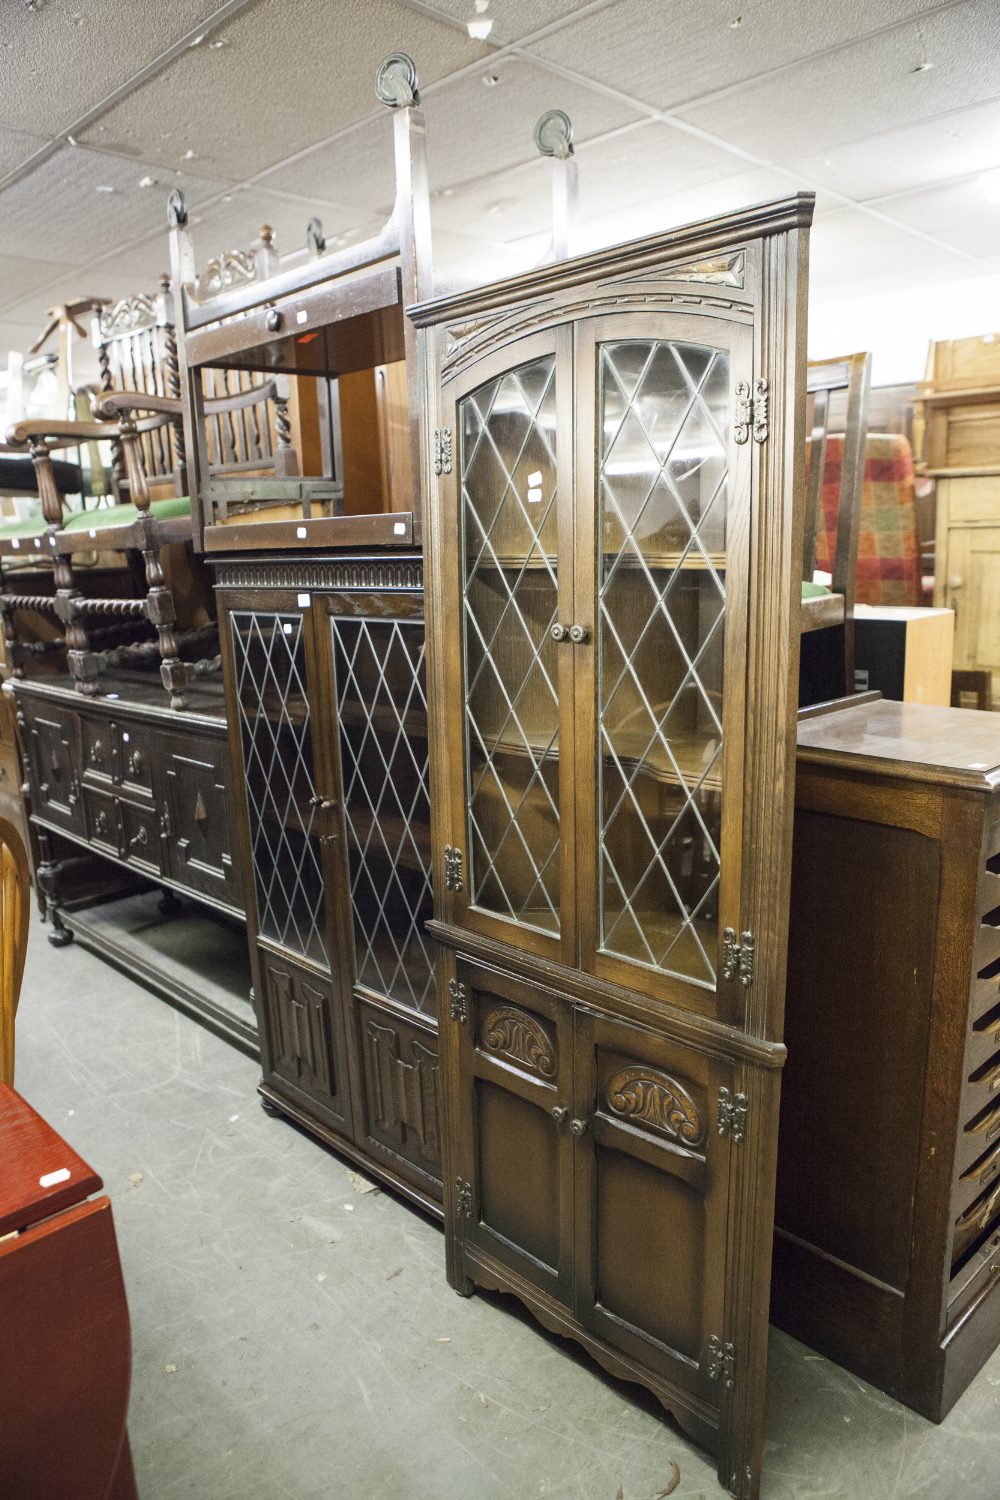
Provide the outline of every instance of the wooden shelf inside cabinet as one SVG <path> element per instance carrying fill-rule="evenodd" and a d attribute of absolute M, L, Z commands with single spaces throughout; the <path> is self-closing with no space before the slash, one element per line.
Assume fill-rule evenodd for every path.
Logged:
<path fill-rule="evenodd" d="M 371 812 L 352 806 L 345 813 L 348 843 L 356 849 L 365 851 L 367 857 L 378 857 L 387 849 L 386 858 L 401 867 L 424 873 L 431 859 L 432 847 L 430 826 L 425 823 L 405 820 L 398 816 L 382 814 L 376 819 Z M 379 835 L 375 840 L 371 838 L 372 830 L 377 827 Z"/>
<path fill-rule="evenodd" d="M 612 729 L 607 732 L 615 747 L 615 757 L 606 751 L 602 758 L 606 767 L 611 769 L 616 759 L 626 772 L 636 772 L 641 766 L 642 778 L 673 786 L 697 787 L 702 791 L 722 791 L 722 762 L 716 755 L 718 743 L 695 736 L 669 736 L 670 755 L 658 739 L 651 746 L 649 734 Z M 524 738 L 507 734 L 494 737 L 482 732 L 482 741 L 489 756 L 531 757 L 537 764 L 546 759 L 554 766 L 558 760 L 558 749 L 548 751 L 552 738 L 534 733 L 528 727 Z M 473 751 L 480 750 L 480 741 L 477 737 Z"/>
<path fill-rule="evenodd" d="M 644 568 L 654 572 L 707 571 L 710 567 L 716 574 L 723 574 L 727 567 L 728 555 L 722 551 L 704 554 L 696 547 L 685 553 L 684 549 L 659 553 L 643 551 L 641 558 L 631 553 L 624 556 L 610 550 L 600 553 L 605 569 L 616 564 L 619 569 L 641 572 Z M 545 570 L 555 575 L 558 568 L 557 554 L 508 554 L 480 557 L 479 550 L 474 547 L 468 550 L 467 565 L 475 564 L 475 576 L 480 577 L 491 573 Z"/>
<path fill-rule="evenodd" d="M 376 731 L 394 732 L 402 725 L 403 732 L 410 738 L 426 739 L 428 731 L 427 712 L 423 708 L 408 709 L 401 719 L 395 708 L 376 704 L 370 707 L 351 701 L 342 701 L 339 710 L 339 718 L 342 724 L 350 726 L 371 727 Z"/>

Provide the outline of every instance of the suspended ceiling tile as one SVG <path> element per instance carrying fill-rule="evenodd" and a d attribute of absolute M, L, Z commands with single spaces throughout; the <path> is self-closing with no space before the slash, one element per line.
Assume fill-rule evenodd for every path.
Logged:
<path fill-rule="evenodd" d="M 463 25 L 472 19 L 493 19 L 493 27 L 489 35 L 489 43 L 513 43 L 559 21 L 568 21 L 576 11 L 581 9 L 580 0 L 494 0 L 481 15 L 477 12 L 475 0 L 434 0 L 434 9 L 448 13 Z M 602 0 L 605 6 L 618 3 L 618 0 Z"/>
<path fill-rule="evenodd" d="M 794 161 L 792 165 L 801 169 L 803 177 L 862 201 L 1000 166 L 1000 99 L 961 110 L 951 111 L 936 118 L 854 141 Z"/>
<path fill-rule="evenodd" d="M 745 171 L 745 163 L 728 152 L 720 151 L 691 136 L 656 122 L 645 121 L 604 139 L 582 144 L 577 152 L 581 219 L 588 220 L 608 216 L 634 205 L 706 183 L 715 183 Z M 553 162 L 536 156 L 522 168 L 457 188 L 434 191 L 433 223 L 507 242 L 523 235 L 551 231 Z"/>
<path fill-rule="evenodd" d="M 83 135 L 88 143 L 135 152 L 148 160 L 178 167 L 193 159 L 204 173 L 242 180 L 380 108 L 372 87 L 378 65 L 388 53 L 403 50 L 414 56 L 422 85 L 487 55 L 488 50 L 449 24 L 390 0 L 365 0 L 364 5 L 312 0 L 258 0 L 213 34 L 227 45 L 216 49 L 207 44 L 189 50 L 109 112 Z"/>
<path fill-rule="evenodd" d="M 63 263 L 0 254 L 0 310 L 20 300 L 25 294 L 63 274 L 72 269 Z"/>
<path fill-rule="evenodd" d="M 159 181 L 144 189 L 139 185 L 144 176 L 157 175 L 144 164 L 80 148 L 62 146 L 52 158 L 0 194 L 0 252 L 58 260 L 81 266 L 159 227 L 166 229 L 166 197 L 172 186 L 181 186 L 193 206 L 220 190 L 223 185 L 185 174 L 159 172 Z"/>
<path fill-rule="evenodd" d="M 722 98 L 678 110 L 679 115 L 699 127 L 779 161 L 815 154 L 837 146 L 991 99 L 1000 92 L 1000 9 L 995 0 L 972 0 L 892 33 L 868 40 L 732 91 Z M 934 63 L 928 71 L 913 71 L 923 60 Z"/>
<path fill-rule="evenodd" d="M 988 178 L 986 188 L 977 178 L 916 192 L 882 202 L 877 201 L 874 206 L 894 219 L 975 255 L 987 257 L 1000 254 L 1000 168 Z"/>
<path fill-rule="evenodd" d="M 355 204 L 385 218 L 392 209 L 395 189 L 392 118 L 386 110 L 381 116 L 367 120 L 328 143 L 308 152 L 295 161 L 266 172 L 258 179 L 261 185 L 327 200 L 333 203 Z M 433 134 L 433 117 L 428 123 L 428 135 Z"/>
<path fill-rule="evenodd" d="M 530 50 L 615 88 L 664 110 L 763 74 L 932 8 L 934 0 L 838 0 L 836 4 L 821 4 L 808 0 L 791 7 L 788 0 L 670 0 L 623 0 L 560 30 L 556 34 L 531 46 Z M 742 118 L 748 142 L 757 132 L 753 115 Z"/>
<path fill-rule="evenodd" d="M 42 136 L 34 135 L 0 126 L 0 177 L 2 177 L 29 159 L 38 151 L 46 146 L 46 140 Z"/>
<path fill-rule="evenodd" d="M 954 251 L 884 223 L 859 210 L 847 209 L 826 215 L 814 225 L 810 243 L 810 296 L 819 299 L 848 294 L 860 296 L 923 282 L 933 283 L 980 274 L 989 268 L 972 262 Z"/>
<path fill-rule="evenodd" d="M 67 128 L 179 39 L 220 6 L 211 0 L 129 0 L 125 7 L 120 0 L 44 0 L 34 12 L 13 0 L 4 0 L 0 48 L 0 121 L 43 134 L 55 134 Z"/>
<path fill-rule="evenodd" d="M 362 211 L 320 201 L 288 197 L 253 185 L 224 195 L 204 210 L 191 213 L 189 220 L 196 264 L 199 269 L 209 260 L 225 250 L 249 248 L 264 224 L 270 225 L 278 255 L 284 257 L 306 246 L 306 227 L 313 216 L 321 217 L 327 237 L 332 242 L 336 236 L 371 232 L 371 225 L 379 223 Z"/>

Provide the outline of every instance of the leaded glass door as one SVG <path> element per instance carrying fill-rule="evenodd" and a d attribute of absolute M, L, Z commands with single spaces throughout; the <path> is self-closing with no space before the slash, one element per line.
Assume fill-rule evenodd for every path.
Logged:
<path fill-rule="evenodd" d="M 593 380 L 594 400 L 578 403 L 578 536 L 594 537 L 594 555 L 578 554 L 578 602 L 586 591 L 593 648 L 576 648 L 577 702 L 589 705 L 586 720 L 578 706 L 579 848 L 594 851 L 580 869 L 581 965 L 601 977 L 714 1014 L 720 935 L 726 925 L 738 926 L 748 546 L 750 530 L 750 465 L 734 426 L 735 386 L 752 375 L 750 329 L 715 318 L 644 314 L 640 334 L 633 319 L 620 315 L 586 322 L 578 329 L 577 366 Z"/>
<path fill-rule="evenodd" d="M 570 808 L 574 733 L 572 660 L 558 644 L 571 631 L 573 590 L 572 341 L 568 328 L 525 339 L 469 370 L 453 392 L 454 470 L 445 486 L 446 513 L 456 522 L 448 527 L 446 565 L 459 586 L 446 591 L 448 697 L 459 707 L 461 775 L 451 777 L 451 844 L 443 852 L 447 910 L 453 920 L 540 954 L 575 961 L 575 866 Z"/>

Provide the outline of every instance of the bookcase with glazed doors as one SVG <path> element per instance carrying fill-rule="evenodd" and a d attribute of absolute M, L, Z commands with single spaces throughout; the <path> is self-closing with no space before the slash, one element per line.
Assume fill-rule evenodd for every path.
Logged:
<path fill-rule="evenodd" d="M 736 1496 L 755 1497 L 760 1476 L 793 787 L 805 374 L 804 317 L 810 196 L 803 195 L 567 262 L 410 310 L 423 336 L 433 490 L 425 534 L 435 862 L 445 1198 L 449 1279 L 465 1295 L 480 1286 L 516 1293 L 547 1327 L 580 1341 L 610 1372 L 648 1386 L 693 1436 L 717 1454 L 720 1479 Z"/>

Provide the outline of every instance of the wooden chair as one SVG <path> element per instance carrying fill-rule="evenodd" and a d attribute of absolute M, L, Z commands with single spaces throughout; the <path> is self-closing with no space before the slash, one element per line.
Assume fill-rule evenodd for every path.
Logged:
<path fill-rule="evenodd" d="M 175 603 L 160 557 L 164 546 L 194 541 L 190 498 L 187 491 L 184 425 L 172 300 L 166 277 L 156 297 L 134 296 L 100 310 L 94 324 L 102 377 L 92 422 L 62 422 L 38 419 L 16 423 L 7 434 L 13 450 L 31 452 L 42 514 L 8 537 L 0 527 L 0 557 L 32 554 L 52 560 L 56 588 L 52 597 L 5 591 L 0 600 L 5 637 L 18 674 L 24 673 L 15 620 L 19 609 L 49 610 L 62 621 L 68 668 L 80 693 L 94 695 L 108 666 L 140 665 L 149 658 L 151 642 L 136 639 L 136 623 L 147 622 L 155 628 L 161 678 L 173 709 L 184 709 L 189 681 L 218 668 L 214 638 L 207 654 L 186 662 L 182 655 L 192 640 L 203 642 L 204 632 L 178 635 Z M 285 393 L 278 377 L 251 382 L 248 378 L 205 401 L 204 418 L 218 437 L 213 452 L 216 470 L 279 470 L 294 464 L 285 417 Z M 66 514 L 52 452 L 104 440 L 112 444 L 112 503 Z M 145 580 L 131 598 L 89 598 L 79 587 L 71 558 L 97 550 L 126 552 L 142 559 Z M 96 615 L 117 623 L 95 632 L 87 622 Z M 110 642 L 106 649 L 95 649 L 94 635 Z"/>
<path fill-rule="evenodd" d="M 20 834 L 11 822 L 0 816 L 0 1083 L 13 1084 L 15 1045 L 15 1016 L 18 1004 L 28 939 L 30 892 L 28 859 Z"/>
<path fill-rule="evenodd" d="M 800 706 L 828 700 L 853 692 L 854 662 L 853 619 L 871 363 L 869 352 L 809 363 L 806 393 L 811 404 L 802 577 L 801 626 Z M 840 491 L 837 512 L 836 540 L 830 586 L 813 583 L 818 537 L 822 519 L 822 496 L 830 438 L 831 396 L 841 391 L 846 393 L 846 413 L 841 455 Z"/>

